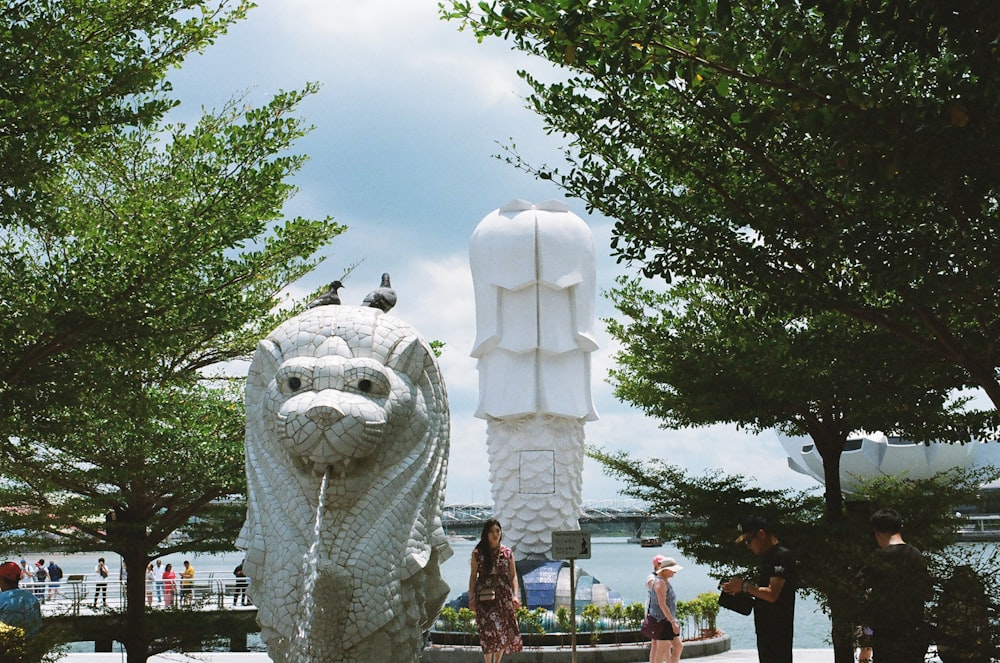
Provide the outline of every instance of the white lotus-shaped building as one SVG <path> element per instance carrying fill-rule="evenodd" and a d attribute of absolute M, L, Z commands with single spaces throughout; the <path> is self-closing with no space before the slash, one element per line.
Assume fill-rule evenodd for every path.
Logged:
<path fill-rule="evenodd" d="M 860 433 L 849 438 L 841 457 L 841 482 L 843 492 L 852 493 L 857 489 L 861 481 L 881 476 L 892 476 L 923 479 L 956 467 L 972 467 L 1000 463 L 1000 444 L 974 440 L 963 444 L 953 443 L 918 443 L 877 433 Z M 793 437 L 777 433 L 778 439 L 789 457 L 788 462 L 790 468 L 824 483 L 823 460 L 809 437 Z"/>

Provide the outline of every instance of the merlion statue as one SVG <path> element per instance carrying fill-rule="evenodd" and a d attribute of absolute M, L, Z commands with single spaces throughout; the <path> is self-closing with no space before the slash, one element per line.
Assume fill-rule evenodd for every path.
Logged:
<path fill-rule="evenodd" d="M 486 420 L 494 514 L 503 523 L 505 540 L 520 558 L 545 558 L 551 553 L 551 530 L 578 530 L 581 509 L 585 422 L 597 419 L 590 388 L 590 354 L 598 347 L 594 337 L 595 258 L 592 234 L 586 223 L 558 201 L 535 205 L 516 199 L 484 217 L 470 239 L 470 259 L 476 303 L 477 335 L 471 355 L 478 359 L 480 395 L 476 416 Z"/>
<path fill-rule="evenodd" d="M 270 656 L 276 663 L 309 661 L 362 663 L 383 660 L 418 662 L 422 631 L 430 625 L 450 592 L 438 565 L 452 554 L 441 524 L 449 438 L 449 412 L 446 392 L 433 351 L 411 326 L 375 308 L 321 304 L 280 325 L 260 342 L 250 367 L 246 389 L 246 457 L 249 512 L 236 544 L 247 551 L 245 571 L 252 580 L 249 593 L 259 610 L 258 619 Z"/>

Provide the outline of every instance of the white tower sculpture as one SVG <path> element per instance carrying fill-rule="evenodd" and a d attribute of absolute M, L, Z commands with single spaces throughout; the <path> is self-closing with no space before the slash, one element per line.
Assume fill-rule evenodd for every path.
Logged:
<path fill-rule="evenodd" d="M 505 541 L 521 559 L 549 557 L 552 530 L 578 530 L 581 509 L 585 422 L 597 419 L 590 388 L 590 353 L 598 348 L 594 338 L 595 261 L 593 239 L 588 225 L 564 205 L 554 201 L 537 205 L 516 199 L 483 218 L 470 239 L 470 261 L 476 302 L 477 335 L 471 355 L 478 359 L 480 398 L 476 416 L 486 420 L 494 515 L 503 523 Z"/>

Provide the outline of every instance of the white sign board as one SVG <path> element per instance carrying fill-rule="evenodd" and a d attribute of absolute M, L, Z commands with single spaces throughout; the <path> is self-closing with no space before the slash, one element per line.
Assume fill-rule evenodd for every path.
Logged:
<path fill-rule="evenodd" d="M 555 531 L 551 532 L 552 540 L 552 558 L 558 560 L 591 559 L 591 544 L 590 533 L 579 530 L 574 531 Z"/>

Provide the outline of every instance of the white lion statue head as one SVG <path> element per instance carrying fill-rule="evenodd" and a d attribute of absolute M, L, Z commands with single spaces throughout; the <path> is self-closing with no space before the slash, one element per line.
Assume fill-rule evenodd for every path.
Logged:
<path fill-rule="evenodd" d="M 244 569 L 252 581 L 250 592 L 270 657 L 277 663 L 306 660 L 368 663 L 377 660 L 419 660 L 422 630 L 430 626 L 450 591 L 440 575 L 438 564 L 452 554 L 440 522 L 449 440 L 449 415 L 446 391 L 434 354 L 411 326 L 375 308 L 330 305 L 313 308 L 286 322 L 260 342 L 249 371 L 246 390 L 246 456 L 249 512 L 236 545 L 248 551 Z"/>

